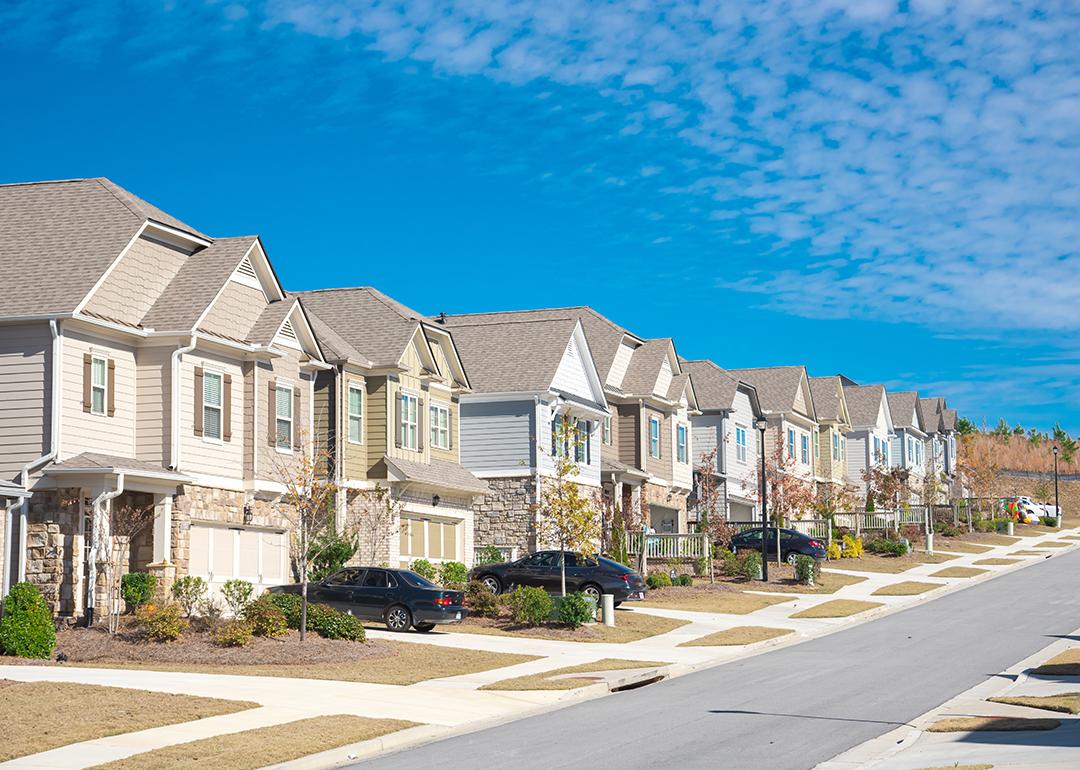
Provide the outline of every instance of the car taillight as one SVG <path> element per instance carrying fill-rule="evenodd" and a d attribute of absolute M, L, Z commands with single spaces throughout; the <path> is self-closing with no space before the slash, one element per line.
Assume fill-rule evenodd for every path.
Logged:
<path fill-rule="evenodd" d="M 816 540 L 810 540 L 809 543 L 811 547 L 820 548 L 824 548 L 824 546 L 820 541 Z"/>
<path fill-rule="evenodd" d="M 628 585 L 631 581 L 631 576 L 629 573 L 625 573 L 620 576 L 623 580 L 625 584 L 626 582 Z"/>
<path fill-rule="evenodd" d="M 452 605 L 453 601 L 451 597 L 437 597 L 434 603 L 439 606 L 448 606 Z"/>

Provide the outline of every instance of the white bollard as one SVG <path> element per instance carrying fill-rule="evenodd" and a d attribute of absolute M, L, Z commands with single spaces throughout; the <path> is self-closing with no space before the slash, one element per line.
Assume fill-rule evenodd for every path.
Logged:
<path fill-rule="evenodd" d="M 934 533 L 927 533 L 926 538 L 926 549 L 927 553 L 932 555 L 934 552 Z"/>
<path fill-rule="evenodd" d="M 1011 518 L 1007 523 L 1007 532 L 1008 536 L 1015 536 L 1015 523 Z"/>
<path fill-rule="evenodd" d="M 610 627 L 615 627 L 614 596 L 611 594 L 602 594 L 602 613 L 604 625 Z"/>

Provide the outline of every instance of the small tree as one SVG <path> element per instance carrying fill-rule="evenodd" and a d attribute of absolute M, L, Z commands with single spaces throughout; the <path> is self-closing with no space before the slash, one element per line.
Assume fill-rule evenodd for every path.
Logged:
<path fill-rule="evenodd" d="M 586 557 L 596 556 L 601 532 L 599 501 L 583 494 L 575 479 L 579 472 L 574 450 L 585 440 L 576 429 L 576 425 L 568 413 L 558 418 L 553 434 L 554 440 L 553 454 L 554 476 L 543 479 L 540 499 L 536 506 L 540 526 L 549 539 L 560 544 L 560 562 L 561 594 L 566 596 L 565 551 L 569 549 Z"/>
<path fill-rule="evenodd" d="M 121 588 L 125 565 L 130 561 L 130 547 L 135 538 L 152 523 L 154 516 L 153 505 L 141 506 L 128 504 L 113 507 L 111 514 L 106 519 L 109 525 L 107 530 L 101 526 L 95 534 L 100 539 L 97 546 L 109 554 L 105 567 L 105 581 L 107 593 L 107 616 L 109 633 L 114 634 L 118 631 L 120 614 L 123 606 Z"/>
<path fill-rule="evenodd" d="M 386 542 L 397 530 L 404 504 L 393 496 L 392 490 L 377 483 L 373 489 L 360 491 L 357 495 L 352 518 L 352 527 L 356 530 L 358 546 L 362 557 L 370 564 L 375 564 L 380 543 Z"/>
<path fill-rule="evenodd" d="M 716 465 L 716 449 L 701 456 L 696 482 L 695 508 L 697 515 L 699 532 L 704 532 L 708 540 L 707 546 L 710 554 L 713 544 L 719 544 L 726 550 L 737 532 L 728 520 L 723 498 L 717 482 Z M 710 582 L 714 579 L 712 568 L 712 561 L 710 557 L 709 562 Z"/>
<path fill-rule="evenodd" d="M 290 541 L 291 560 L 301 586 L 301 614 L 299 628 L 301 641 L 306 640 L 306 624 L 308 608 L 308 585 L 312 566 L 321 553 L 315 544 L 319 534 L 335 526 L 333 504 L 337 489 L 336 483 L 325 473 L 325 469 L 333 466 L 333 460 L 327 451 L 314 444 L 309 444 L 302 436 L 298 450 L 288 461 L 277 460 L 277 475 L 286 490 L 282 497 L 288 506 L 280 512 L 293 526 Z"/>

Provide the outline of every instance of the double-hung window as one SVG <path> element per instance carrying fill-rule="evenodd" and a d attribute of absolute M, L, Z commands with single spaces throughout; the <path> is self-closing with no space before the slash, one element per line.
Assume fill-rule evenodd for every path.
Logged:
<path fill-rule="evenodd" d="M 841 461 L 846 460 L 846 438 L 841 436 L 840 441 L 840 457 Z"/>
<path fill-rule="evenodd" d="M 222 436 L 223 414 L 223 378 L 221 374 L 204 370 L 202 379 L 203 387 L 203 439 L 221 440 Z"/>
<path fill-rule="evenodd" d="M 796 458 L 795 438 L 795 431 L 792 429 L 788 429 L 787 434 L 787 456 L 793 460 Z"/>
<path fill-rule="evenodd" d="M 687 429 L 685 425 L 678 425 L 676 430 L 677 440 L 677 458 L 679 463 L 688 463 L 688 440 Z"/>
<path fill-rule="evenodd" d="M 660 458 L 661 454 L 660 443 L 660 423 L 659 418 L 651 417 L 649 421 L 649 437 L 650 455 L 655 458 Z"/>
<path fill-rule="evenodd" d="M 800 437 L 801 449 L 801 461 L 803 465 L 808 465 L 810 461 L 809 454 L 809 438 L 807 434 L 803 433 Z"/>
<path fill-rule="evenodd" d="M 276 434 L 275 444 L 277 449 L 284 450 L 291 449 L 293 432 L 293 388 L 288 385 L 277 384 L 275 390 Z"/>
<path fill-rule="evenodd" d="M 450 446 L 450 414 L 449 409 L 446 405 L 438 404 L 431 404 L 429 408 L 430 442 L 433 448 L 448 450 Z"/>
<path fill-rule="evenodd" d="M 612 420 L 611 416 L 604 416 L 602 423 L 602 442 L 606 445 L 610 445 L 612 441 L 611 435 L 612 425 Z"/>
<path fill-rule="evenodd" d="M 839 461 L 840 457 L 839 451 L 839 435 L 833 431 L 832 436 L 832 459 L 835 461 Z"/>
<path fill-rule="evenodd" d="M 574 435 L 574 462 L 587 464 L 591 461 L 590 442 L 591 425 L 589 421 L 583 420 L 577 420 Z"/>
<path fill-rule="evenodd" d="M 107 361 L 104 357 L 93 356 L 91 364 L 91 414 L 103 415 L 106 413 L 107 395 Z"/>
<path fill-rule="evenodd" d="M 401 420 L 400 431 L 402 448 L 414 450 L 418 449 L 419 428 L 418 397 L 407 393 L 400 394 L 401 402 Z"/>
<path fill-rule="evenodd" d="M 349 384 L 348 389 L 347 416 L 348 422 L 348 439 L 350 443 L 362 443 L 363 431 L 362 411 L 363 407 L 363 390 L 359 385 Z"/>
<path fill-rule="evenodd" d="M 735 432 L 735 439 L 736 459 L 738 462 L 747 463 L 747 428 L 736 425 Z"/>

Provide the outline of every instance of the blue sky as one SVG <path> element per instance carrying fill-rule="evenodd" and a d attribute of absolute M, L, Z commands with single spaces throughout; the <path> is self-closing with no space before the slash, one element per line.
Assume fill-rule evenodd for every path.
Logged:
<path fill-rule="evenodd" d="M 0 6 L 0 72 L 4 72 L 5 120 L 0 121 L 0 181 L 104 175 L 212 235 L 260 234 L 289 289 L 370 284 L 427 313 L 589 304 L 643 336 L 673 336 L 681 354 L 731 367 L 804 363 L 815 374 L 844 373 L 858 380 L 941 395 L 968 417 L 1080 431 L 1080 254 L 1080 13 L 1074 3 L 796 0 L 782 3 L 564 3 L 499 0 L 449 3 L 287 2 L 96 2 L 78 7 L 10 1 Z"/>

